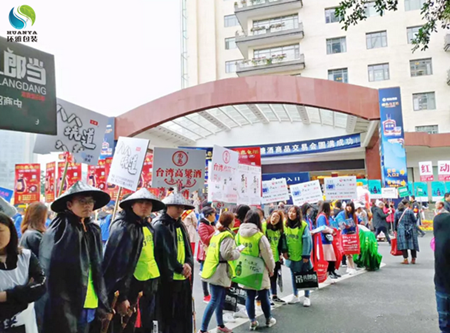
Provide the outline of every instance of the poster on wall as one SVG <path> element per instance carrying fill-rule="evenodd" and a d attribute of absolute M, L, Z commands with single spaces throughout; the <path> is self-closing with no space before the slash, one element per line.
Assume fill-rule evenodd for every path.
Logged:
<path fill-rule="evenodd" d="M 293 201 L 294 205 L 301 206 L 305 203 L 310 203 L 312 204 L 317 202 L 323 200 L 323 196 L 320 184 L 318 180 L 314 180 L 316 181 L 311 181 L 299 184 L 292 185 L 290 186 L 291 194 Z"/>
<path fill-rule="evenodd" d="M 99 165 L 96 166 L 88 165 L 87 182 L 89 185 L 97 188 L 103 191 L 107 190 L 106 189 L 106 173 L 104 164 Z"/>
<path fill-rule="evenodd" d="M 349 176 L 347 177 L 341 177 L 325 178 L 324 184 L 326 200 L 357 200 L 358 197 L 357 194 L 356 176 Z"/>
<path fill-rule="evenodd" d="M 273 203 L 277 203 L 281 201 L 285 201 L 289 199 L 289 192 L 285 177 L 280 179 L 268 180 L 262 182 L 262 203 L 265 204 Z"/>
<path fill-rule="evenodd" d="M 237 204 L 245 204 L 251 206 L 260 205 L 261 201 L 261 168 L 257 166 L 239 164 L 237 172 Z"/>
<path fill-rule="evenodd" d="M 428 183 L 424 182 L 414 182 L 415 197 L 416 201 L 423 202 L 428 202 L 429 200 L 428 187 Z"/>
<path fill-rule="evenodd" d="M 441 181 L 450 181 L 450 161 L 438 161 L 438 180 Z"/>
<path fill-rule="evenodd" d="M 51 162 L 46 164 L 45 186 L 45 202 L 48 203 L 52 203 L 55 199 L 55 194 L 56 190 L 55 186 L 56 176 L 56 162 Z"/>
<path fill-rule="evenodd" d="M 81 163 L 77 163 L 69 162 L 68 165 L 66 176 L 64 180 L 62 180 L 62 177 L 64 173 L 65 166 L 66 162 L 58 162 L 58 179 L 57 192 L 59 192 L 61 181 L 63 181 L 63 189 L 61 194 L 62 194 L 69 188 L 77 182 L 82 180 L 82 165 Z"/>
<path fill-rule="evenodd" d="M 446 192 L 446 189 L 445 182 L 439 181 L 433 181 L 432 183 L 431 181 L 432 197 L 432 201 L 436 202 L 441 200 L 443 199 Z"/>
<path fill-rule="evenodd" d="M 215 145 L 213 149 L 213 155 L 210 170 L 208 181 L 208 202 L 214 202 L 237 203 L 237 185 L 236 172 L 238 168 L 238 163 L 239 155 L 237 152 Z"/>
<path fill-rule="evenodd" d="M 404 133 L 402 111 L 401 92 L 399 87 L 389 88 L 379 89 L 380 123 L 381 121 L 380 135 L 380 153 L 382 177 L 382 183 L 383 187 L 395 187 L 406 186 L 408 179 L 407 175 L 406 154 L 404 146 Z"/>
<path fill-rule="evenodd" d="M 368 189 L 370 193 L 370 199 L 381 199 L 382 197 L 382 187 L 381 180 L 368 180 Z"/>
<path fill-rule="evenodd" d="M 41 175 L 40 170 L 40 164 L 15 164 L 15 180 L 14 203 L 17 204 L 28 204 L 40 200 L 40 180 Z"/>
<path fill-rule="evenodd" d="M 424 162 L 419 162 L 419 169 L 420 177 L 420 181 L 423 182 L 433 181 L 434 179 L 432 162 L 431 161 L 428 161 Z"/>

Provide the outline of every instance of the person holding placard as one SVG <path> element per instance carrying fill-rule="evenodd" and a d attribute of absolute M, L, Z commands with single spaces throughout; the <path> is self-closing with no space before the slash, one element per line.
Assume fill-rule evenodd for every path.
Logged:
<path fill-rule="evenodd" d="M 286 237 L 284 233 L 284 213 L 280 210 L 274 210 L 271 214 L 267 222 L 262 224 L 263 228 L 263 232 L 268 239 L 271 247 L 275 263 L 274 275 L 270 279 L 271 285 L 272 301 L 275 302 L 285 304 L 285 302 L 277 296 L 277 281 L 281 276 L 282 254 L 288 252 Z"/>
<path fill-rule="evenodd" d="M 332 224 L 334 222 L 331 216 L 331 207 L 330 202 L 327 201 L 322 204 L 322 208 L 317 218 L 317 227 L 325 227 L 321 232 L 322 248 L 323 248 L 324 258 L 328 263 L 328 274 L 331 279 L 336 279 L 342 276 L 336 273 L 336 260 L 337 262 L 336 254 L 333 247 L 333 238 L 336 234 L 336 231 Z"/>
<path fill-rule="evenodd" d="M 298 293 L 295 278 L 295 273 L 308 272 L 313 268 L 310 259 L 313 246 L 311 233 L 307 222 L 303 221 L 301 211 L 298 206 L 291 206 L 288 212 L 287 219 L 284 231 L 285 231 L 288 251 L 283 254 L 286 261 L 286 266 L 291 269 L 293 289 L 294 294 L 288 304 L 295 304 L 299 302 Z M 303 307 L 308 307 L 311 305 L 310 296 L 310 290 L 304 290 L 304 297 Z"/>
<path fill-rule="evenodd" d="M 397 211 L 395 213 L 394 224 L 395 222 L 395 229 L 397 232 L 397 249 L 402 251 L 404 260 L 401 264 L 409 264 L 408 255 L 408 250 L 410 250 L 412 259 L 411 260 L 411 264 L 416 264 L 417 252 L 419 252 L 419 247 L 417 225 L 417 220 L 415 215 L 412 209 L 410 209 L 410 203 L 407 199 L 403 199 L 401 203 L 399 203 Z"/>
<path fill-rule="evenodd" d="M 255 331 L 260 324 L 256 321 L 255 308 L 255 299 L 258 294 L 261 306 L 266 319 L 266 327 L 273 327 L 276 323 L 276 319 L 272 317 L 269 295 L 270 283 L 270 276 L 273 276 L 275 265 L 271 248 L 269 241 L 262 231 L 262 227 L 259 215 L 257 211 L 248 211 L 236 237 L 236 244 L 242 248 L 241 254 L 246 256 L 247 260 L 243 260 L 239 259 L 236 268 L 236 275 L 239 277 L 243 271 L 249 271 L 249 267 L 262 259 L 263 263 L 261 287 L 257 289 L 252 288 L 247 285 L 242 285 L 242 288 L 246 289 L 247 293 L 246 306 L 247 311 L 250 322 L 250 330 Z M 244 268 L 243 265 L 250 265 Z M 252 257 L 255 259 L 253 263 Z"/>

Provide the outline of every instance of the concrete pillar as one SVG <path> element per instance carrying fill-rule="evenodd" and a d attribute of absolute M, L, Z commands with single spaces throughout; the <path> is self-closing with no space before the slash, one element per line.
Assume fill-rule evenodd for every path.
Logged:
<path fill-rule="evenodd" d="M 374 144 L 366 148 L 365 159 L 366 172 L 367 174 L 367 179 L 382 179 L 381 166 L 381 161 L 380 157 L 379 152 L 380 139 L 378 138 Z"/>

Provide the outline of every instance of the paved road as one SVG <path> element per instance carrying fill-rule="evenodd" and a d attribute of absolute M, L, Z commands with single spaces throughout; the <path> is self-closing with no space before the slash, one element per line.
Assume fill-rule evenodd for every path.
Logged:
<path fill-rule="evenodd" d="M 273 315 L 278 321 L 277 325 L 270 329 L 263 327 L 257 331 L 265 332 L 330 333 L 370 333 L 375 332 L 416 333 L 428 333 L 439 332 L 433 285 L 434 263 L 433 254 L 429 246 L 431 238 L 431 231 L 423 238 L 419 239 L 421 248 L 416 265 L 401 265 L 402 257 L 394 257 L 389 254 L 390 246 L 386 243 L 380 243 L 380 252 L 383 256 L 384 267 L 380 271 L 361 273 L 352 277 L 347 277 L 333 285 L 327 286 L 311 294 L 312 306 L 305 309 L 301 304 L 281 306 L 273 310 Z M 195 284 L 197 318 L 197 329 L 199 328 L 205 305 L 202 301 L 202 293 L 199 278 Z M 248 320 L 238 319 L 236 323 L 228 324 L 235 333 L 248 332 Z M 280 297 L 286 297 L 292 293 L 289 272 L 285 267 L 283 271 L 285 290 Z M 215 325 L 214 318 L 210 325 L 210 331 L 214 332 Z M 263 316 L 259 318 L 260 324 L 265 322 Z"/>

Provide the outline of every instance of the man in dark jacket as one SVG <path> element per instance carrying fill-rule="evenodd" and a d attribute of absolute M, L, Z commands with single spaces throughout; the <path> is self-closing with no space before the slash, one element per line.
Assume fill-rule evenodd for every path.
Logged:
<path fill-rule="evenodd" d="M 55 201 L 51 204 L 51 209 L 58 214 L 43 237 L 39 257 L 47 277 L 47 287 L 48 293 L 44 301 L 43 333 L 59 332 L 70 333 L 83 333 L 88 332 L 91 324 L 94 320 L 96 315 L 103 318 L 106 310 L 110 312 L 101 268 L 102 258 L 102 245 L 100 227 L 90 220 L 93 211 L 101 208 L 110 201 L 110 196 L 106 193 L 82 182 L 77 182 Z"/>
<path fill-rule="evenodd" d="M 376 206 L 373 210 L 373 225 L 376 231 L 376 238 L 382 232 L 384 233 L 386 238 L 390 245 L 391 242 L 388 230 L 388 225 L 386 219 L 389 215 L 384 213 L 383 209 L 385 205 L 382 201 L 376 201 Z"/>
<path fill-rule="evenodd" d="M 158 319 L 156 314 L 155 299 L 155 293 L 158 287 L 160 273 L 154 257 L 153 227 L 149 224 L 147 219 L 153 211 L 158 211 L 164 209 L 165 205 L 146 189 L 142 188 L 125 199 L 119 204 L 122 210 L 112 224 L 109 239 L 105 251 L 103 266 L 104 277 L 110 305 L 117 291 L 119 292 L 116 310 L 118 315 L 114 317 L 109 332 L 134 332 L 136 319 L 136 305 L 141 291 L 142 293 L 139 304 L 144 332 L 151 332 L 153 328 L 153 321 Z M 126 316 L 130 310 L 133 315 L 129 317 L 126 328 L 122 328 L 122 316 Z"/>
<path fill-rule="evenodd" d="M 156 259 L 161 275 L 161 283 L 157 295 L 158 303 L 162 316 L 160 328 L 161 332 L 166 333 L 192 333 L 192 290 L 190 280 L 192 274 L 193 264 L 193 258 L 188 235 L 180 218 L 184 210 L 195 209 L 181 194 L 171 194 L 163 200 L 167 208 L 165 212 L 154 221 L 155 237 L 155 251 Z"/>
<path fill-rule="evenodd" d="M 434 277 L 437 305 L 437 309 L 439 316 L 439 327 L 442 332 L 446 333 L 450 332 L 450 278 L 449 280 L 450 272 L 450 213 L 446 212 L 442 212 L 434 218 L 434 226 L 433 230 L 435 238 L 435 279 Z"/>
<path fill-rule="evenodd" d="M 446 211 L 450 212 L 450 191 L 449 193 L 445 193 L 444 198 L 444 208 Z"/>

